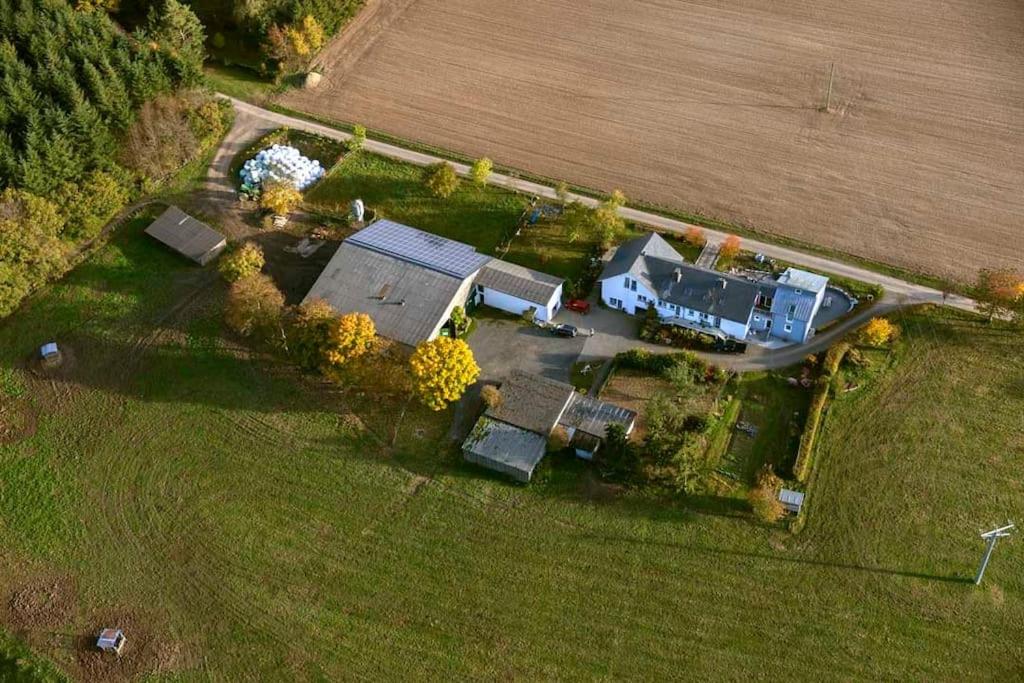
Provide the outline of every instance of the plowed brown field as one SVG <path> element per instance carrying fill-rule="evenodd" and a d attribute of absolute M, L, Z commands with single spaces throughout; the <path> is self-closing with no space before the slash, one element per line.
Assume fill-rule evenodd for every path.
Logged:
<path fill-rule="evenodd" d="M 620 186 L 632 198 L 703 213 L 892 264 L 965 279 L 982 266 L 1024 267 L 1024 4 L 1016 0 L 822 0 L 789 3 L 748 0 L 371 0 L 363 16 L 325 53 L 326 79 L 318 90 L 290 92 L 282 100 L 287 106 L 349 121 L 475 156 L 486 154 L 503 164 L 605 190 Z M 832 62 L 836 69 L 831 113 L 820 112 Z"/>

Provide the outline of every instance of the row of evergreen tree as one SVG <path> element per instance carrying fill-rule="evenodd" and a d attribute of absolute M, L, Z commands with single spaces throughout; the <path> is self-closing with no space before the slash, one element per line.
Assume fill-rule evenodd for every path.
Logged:
<path fill-rule="evenodd" d="M 75 11 L 65 0 L 0 0 L 0 186 L 20 187 L 40 196 L 49 195 L 66 182 L 76 182 L 92 169 L 110 169 L 116 155 L 118 134 L 129 126 L 137 109 L 145 102 L 196 77 L 194 70 L 173 50 L 122 33 L 103 12 Z"/>
<path fill-rule="evenodd" d="M 124 31 L 92 0 L 78 0 L 74 8 L 65 0 L 0 0 L 0 317 L 10 312 L 30 291 L 64 272 L 77 245 L 94 235 L 133 197 L 157 184 L 218 139 L 228 119 L 223 107 L 208 96 L 189 89 L 202 78 L 204 30 L 196 15 L 177 0 L 162 0 L 134 35 Z"/>

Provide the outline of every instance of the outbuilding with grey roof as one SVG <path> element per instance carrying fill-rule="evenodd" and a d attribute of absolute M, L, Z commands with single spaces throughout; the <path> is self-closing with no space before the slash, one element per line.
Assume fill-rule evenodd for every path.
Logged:
<path fill-rule="evenodd" d="M 521 266 L 497 259 L 493 259 L 481 268 L 475 280 L 476 303 L 485 305 L 517 315 L 521 315 L 531 308 L 536 310 L 535 318 L 544 321 L 550 321 L 560 308 L 563 283 L 562 279 Z"/>
<path fill-rule="evenodd" d="M 202 222 L 190 216 L 175 206 L 170 206 L 145 229 L 146 233 L 172 249 L 201 265 L 205 265 L 218 256 L 228 245 L 225 237 Z"/>

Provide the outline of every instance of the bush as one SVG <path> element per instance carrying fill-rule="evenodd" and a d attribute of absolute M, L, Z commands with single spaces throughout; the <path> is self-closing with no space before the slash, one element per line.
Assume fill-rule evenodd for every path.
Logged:
<path fill-rule="evenodd" d="M 252 242 L 248 242 L 233 249 L 221 257 L 218 266 L 219 272 L 227 282 L 232 283 L 260 272 L 265 264 L 264 252 L 260 246 Z"/>
<path fill-rule="evenodd" d="M 777 492 L 763 487 L 753 487 L 748 493 L 748 500 L 755 516 L 761 521 L 767 523 L 774 523 L 781 519 L 785 512 L 785 510 L 777 496 Z"/>
<path fill-rule="evenodd" d="M 497 409 L 502 403 L 502 397 L 500 391 L 496 386 L 488 384 L 481 388 L 481 399 L 484 405 L 489 409 Z"/>
<path fill-rule="evenodd" d="M 701 248 L 705 246 L 707 242 L 706 234 L 702 228 L 695 226 L 691 226 L 684 232 L 684 240 L 692 246 Z"/>
<path fill-rule="evenodd" d="M 837 370 L 843 358 L 850 347 L 845 343 L 840 343 L 830 348 L 827 353 L 823 362 L 822 374 L 816 383 L 808 411 L 808 415 L 800 441 L 793 474 L 798 481 L 805 484 L 810 473 L 813 451 L 830 390 L 831 379 Z"/>
<path fill-rule="evenodd" d="M 705 432 L 708 428 L 709 422 L 707 415 L 695 414 L 687 415 L 683 423 L 683 429 L 688 432 L 701 433 Z"/>
<path fill-rule="evenodd" d="M 440 162 L 426 168 L 424 174 L 424 182 L 427 188 L 434 196 L 442 199 L 446 199 L 452 195 L 458 188 L 460 180 L 453 166 L 447 162 Z"/>
<path fill-rule="evenodd" d="M 296 208 L 302 201 L 302 195 L 294 185 L 284 182 L 269 182 L 264 184 L 260 196 L 260 206 L 273 214 L 286 216 Z"/>
<path fill-rule="evenodd" d="M 898 334 L 898 327 L 887 319 L 879 317 L 874 317 L 863 327 L 858 331 L 858 339 L 860 343 L 869 346 L 883 346 L 896 338 Z"/>
<path fill-rule="evenodd" d="M 352 131 L 352 135 L 347 144 L 348 151 L 353 152 L 361 150 L 365 144 L 367 136 L 367 129 L 362 124 L 355 124 Z"/>
<path fill-rule="evenodd" d="M 296 310 L 294 318 L 291 323 L 288 336 L 290 352 L 300 365 L 308 369 L 319 368 L 323 362 L 323 352 L 327 346 L 332 324 L 339 314 L 323 299 L 314 299 L 300 305 Z"/>
<path fill-rule="evenodd" d="M 263 336 L 268 339 L 281 334 L 281 323 L 284 306 L 284 296 L 278 289 L 271 278 L 262 274 L 254 274 L 235 282 L 230 288 L 226 311 L 226 321 L 230 328 L 243 336 Z"/>
<path fill-rule="evenodd" d="M 719 251 L 720 258 L 728 260 L 734 259 L 739 254 L 741 247 L 741 241 L 739 237 L 734 235 L 728 235 L 723 242 Z"/>
<path fill-rule="evenodd" d="M 54 203 L 25 191 L 8 188 L 0 194 L 0 316 L 10 313 L 28 293 L 62 271 L 66 263 L 66 249 L 60 238 L 64 225 L 64 220 Z"/>
<path fill-rule="evenodd" d="M 493 163 L 489 158 L 484 157 L 475 161 L 472 166 L 470 172 L 471 179 L 476 186 L 483 187 L 486 183 L 493 170 Z"/>
<path fill-rule="evenodd" d="M 568 448 L 570 441 L 569 435 L 565 427 L 560 425 L 556 425 L 549 435 L 547 443 L 547 449 L 549 452 L 556 453 Z"/>
<path fill-rule="evenodd" d="M 352 312 L 335 318 L 329 323 L 326 343 L 321 352 L 325 363 L 332 366 L 338 367 L 364 355 L 371 349 L 376 338 L 375 326 L 370 316 L 364 313 Z"/>

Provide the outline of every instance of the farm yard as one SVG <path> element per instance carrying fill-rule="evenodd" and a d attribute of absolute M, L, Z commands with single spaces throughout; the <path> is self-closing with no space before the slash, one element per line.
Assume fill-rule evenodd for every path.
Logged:
<path fill-rule="evenodd" d="M 822 438 L 818 487 L 806 528 L 798 537 L 728 516 L 696 514 L 677 502 L 591 486 L 580 461 L 559 460 L 529 488 L 513 486 L 470 466 L 444 445 L 452 413 L 431 413 L 367 390 L 340 390 L 244 347 L 224 330 L 220 317 L 224 287 L 209 270 L 192 267 L 142 236 L 146 215 L 128 224 L 91 260 L 0 325 L 3 414 L 26 416 L 0 447 L 0 578 L 3 624 L 79 680 L 126 680 L 154 672 L 152 680 L 227 679 L 448 678 L 641 676 L 646 678 L 701 677 L 897 678 L 964 679 L 983 673 L 1004 679 L 1020 675 L 1024 650 L 1004 635 L 1024 628 L 1020 555 L 1011 539 L 980 590 L 966 584 L 980 551 L 975 528 L 1019 506 L 1024 498 L 1016 466 L 1022 443 L 1021 337 L 958 314 L 938 311 L 909 314 L 890 370 L 834 406 Z M 100 660 L 83 644 L 98 622 L 125 625 L 130 646 L 120 663 Z M 65 344 L 70 362 L 55 375 L 38 375 L 25 364 L 39 340 L 55 336 Z M 963 639 L 963 629 L 986 636 Z"/>
<path fill-rule="evenodd" d="M 474 156 L 488 155 L 501 164 L 605 191 L 619 187 L 632 199 L 729 221 L 782 236 L 909 269 L 967 280 L 981 267 L 1022 267 L 1018 218 L 1024 210 L 1024 119 L 1024 58 L 1018 41 L 1023 9 L 1013 0 L 890 3 L 862 0 L 784 6 L 754 2 L 677 3 L 535 0 L 494 6 L 481 0 L 383 0 L 369 4 L 350 31 L 324 52 L 325 79 L 317 90 L 291 90 L 277 101 L 287 106 Z M 831 113 L 822 113 L 832 62 L 836 68 Z"/>

